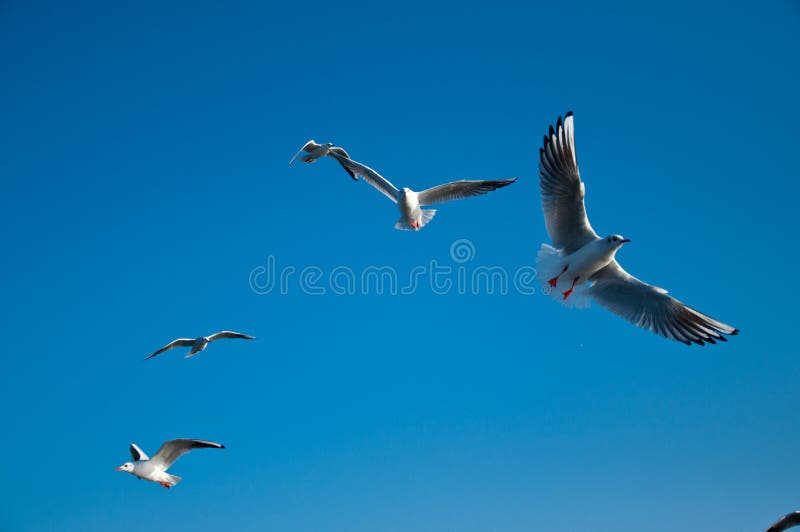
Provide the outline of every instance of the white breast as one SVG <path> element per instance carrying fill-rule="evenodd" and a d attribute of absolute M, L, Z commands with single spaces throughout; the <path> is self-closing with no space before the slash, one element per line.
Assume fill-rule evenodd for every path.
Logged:
<path fill-rule="evenodd" d="M 564 262 L 569 266 L 564 275 L 567 278 L 579 277 L 584 280 L 586 280 L 598 271 L 608 265 L 613 258 L 616 250 L 606 245 L 605 239 L 598 239 L 588 243 L 572 254 L 564 258 Z"/>

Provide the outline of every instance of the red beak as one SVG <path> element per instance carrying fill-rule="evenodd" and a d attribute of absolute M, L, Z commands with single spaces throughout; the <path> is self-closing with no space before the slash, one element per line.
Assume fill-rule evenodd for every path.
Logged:
<path fill-rule="evenodd" d="M 123 469 L 122 467 L 118 467 L 114 469 L 117 471 L 122 471 Z"/>
<path fill-rule="evenodd" d="M 623 239 L 622 238 L 621 243 L 628 243 L 632 240 L 628 239 Z"/>

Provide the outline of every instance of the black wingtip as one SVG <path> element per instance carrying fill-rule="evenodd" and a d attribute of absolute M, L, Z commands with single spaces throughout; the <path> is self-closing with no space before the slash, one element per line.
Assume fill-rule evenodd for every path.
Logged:
<path fill-rule="evenodd" d="M 573 111 L 569 109 L 565 115 L 565 119 L 570 117 L 573 116 Z"/>
<path fill-rule="evenodd" d="M 562 127 L 562 117 L 559 116 L 557 119 L 556 126 L 556 130 L 560 130 Z"/>
<path fill-rule="evenodd" d="M 554 136 L 555 132 L 555 131 L 552 125 L 550 125 L 549 128 L 549 133 L 550 137 Z"/>

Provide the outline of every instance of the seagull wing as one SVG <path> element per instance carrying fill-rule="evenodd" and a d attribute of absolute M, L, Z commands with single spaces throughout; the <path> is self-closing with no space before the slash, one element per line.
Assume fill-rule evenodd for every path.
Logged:
<path fill-rule="evenodd" d="M 738 330 L 697 311 L 668 295 L 666 290 L 645 283 L 632 276 L 622 269 L 615 259 L 610 264 L 593 275 L 590 279 L 591 284 L 587 294 L 600 305 L 640 327 L 654 332 L 664 337 L 678 341 L 688 345 L 692 343 L 702 345 L 706 342 L 727 341 L 723 335 L 736 335 Z"/>
<path fill-rule="evenodd" d="M 337 146 L 335 146 L 330 148 L 329 152 L 333 152 L 338 154 L 344 157 L 349 159 L 350 157 L 348 153 L 342 148 Z"/>
<path fill-rule="evenodd" d="M 163 443 L 156 454 L 151 458 L 150 463 L 159 468 L 166 470 L 179 458 L 193 449 L 200 448 L 218 448 L 222 449 L 226 447 L 218 443 L 208 441 L 191 439 L 175 439 Z"/>
<path fill-rule="evenodd" d="M 372 169 L 363 164 L 343 156 L 336 152 L 332 151 L 328 154 L 338 161 L 342 167 L 352 175 L 354 174 L 360 176 L 366 181 L 381 192 L 387 197 L 397 204 L 399 192 L 395 186 L 382 176 Z"/>
<path fill-rule="evenodd" d="M 140 447 L 133 443 L 130 443 L 130 451 L 133 461 L 145 460 L 149 460 L 148 455 L 142 451 Z"/>
<path fill-rule="evenodd" d="M 800 511 L 796 511 L 788 514 L 783 517 L 770 526 L 765 532 L 782 532 L 790 528 L 800 525 Z"/>
<path fill-rule="evenodd" d="M 173 348 L 178 347 L 182 347 L 191 346 L 195 343 L 196 339 L 184 338 L 173 340 L 173 341 L 158 350 L 144 359 L 145 360 L 149 359 L 155 356 Z"/>
<path fill-rule="evenodd" d="M 230 331 L 220 331 L 208 337 L 209 342 L 211 342 L 219 339 L 228 338 L 255 339 L 255 337 L 241 333 Z"/>
<path fill-rule="evenodd" d="M 290 166 L 299 154 L 305 151 L 309 152 L 320 146 L 311 138 L 292 158 L 288 163 Z"/>
<path fill-rule="evenodd" d="M 551 125 L 548 136 L 544 137 L 543 146 L 539 151 L 539 169 L 542 203 L 547 230 L 553 244 L 568 254 L 572 253 L 597 237 L 588 220 L 584 204 L 585 187 L 580 178 L 575 152 L 573 121 L 573 116 L 571 111 L 566 114 L 563 123 L 559 116 L 555 130 Z"/>
<path fill-rule="evenodd" d="M 334 146 L 334 147 L 330 148 L 328 156 L 331 152 L 337 154 L 345 158 L 350 159 L 349 155 L 343 148 Z M 358 178 L 353 171 L 346 166 L 340 162 L 340 164 L 345 171 L 350 175 L 352 179 L 357 181 Z"/>
<path fill-rule="evenodd" d="M 467 198 L 482 195 L 492 191 L 509 185 L 518 179 L 513 177 L 512 179 L 496 180 L 464 180 L 451 182 L 424 190 L 418 193 L 418 197 L 420 205 L 429 205 Z"/>

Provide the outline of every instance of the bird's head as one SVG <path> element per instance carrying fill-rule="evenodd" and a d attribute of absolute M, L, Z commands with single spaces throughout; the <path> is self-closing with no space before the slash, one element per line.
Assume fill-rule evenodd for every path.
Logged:
<path fill-rule="evenodd" d="M 324 146 L 330 149 L 330 148 L 334 147 L 334 144 L 332 143 L 325 143 Z"/>
<path fill-rule="evenodd" d="M 620 235 L 611 235 L 606 238 L 606 245 L 616 250 L 624 244 L 630 242 L 630 240 L 625 238 Z"/>
<path fill-rule="evenodd" d="M 126 462 L 119 467 L 114 470 L 121 471 L 132 473 L 134 468 L 134 464 L 131 462 Z"/>

